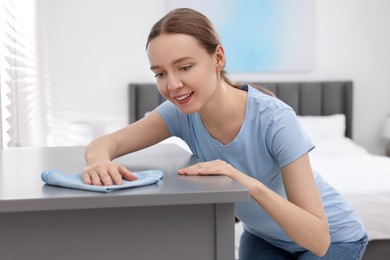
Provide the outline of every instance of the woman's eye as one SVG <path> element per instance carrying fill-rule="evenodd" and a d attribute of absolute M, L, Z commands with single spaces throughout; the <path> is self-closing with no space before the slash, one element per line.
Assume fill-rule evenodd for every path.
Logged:
<path fill-rule="evenodd" d="M 183 71 L 189 71 L 187 70 L 191 69 L 192 66 L 190 65 L 186 65 L 188 66 L 183 66 L 179 69 Z"/>
<path fill-rule="evenodd" d="M 155 73 L 154 77 L 158 78 L 162 78 L 165 74 L 162 72 L 158 72 L 160 73 Z"/>

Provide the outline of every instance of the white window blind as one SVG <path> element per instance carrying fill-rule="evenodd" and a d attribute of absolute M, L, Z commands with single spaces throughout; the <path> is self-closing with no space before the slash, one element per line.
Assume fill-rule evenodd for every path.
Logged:
<path fill-rule="evenodd" d="M 42 85 L 39 81 L 39 75 L 37 53 L 37 33 L 36 4 L 35 0 L 0 0 L 0 18 L 1 22 L 0 29 L 0 76 L 1 98 L 0 102 L 1 106 L 1 147 L 38 146 L 45 145 L 46 141 L 44 107 L 45 109 L 45 93 Z"/>

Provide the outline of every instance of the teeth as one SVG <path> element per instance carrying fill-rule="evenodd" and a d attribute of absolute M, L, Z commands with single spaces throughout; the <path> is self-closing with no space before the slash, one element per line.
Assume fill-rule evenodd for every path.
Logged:
<path fill-rule="evenodd" d="M 192 95 L 193 92 L 192 92 L 188 94 L 180 97 L 177 97 L 176 100 L 181 101 L 187 98 Z"/>

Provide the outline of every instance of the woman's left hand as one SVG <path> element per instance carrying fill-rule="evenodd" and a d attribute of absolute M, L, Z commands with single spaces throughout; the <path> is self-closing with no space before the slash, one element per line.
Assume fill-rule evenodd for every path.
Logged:
<path fill-rule="evenodd" d="M 188 167 L 177 170 L 180 175 L 193 175 L 191 176 L 198 175 L 225 175 L 238 182 L 249 189 L 250 191 L 254 190 L 256 186 L 263 185 L 260 181 L 243 173 L 235 168 L 233 166 L 222 160 L 213 160 L 215 161 L 204 162 L 198 163 Z"/>
<path fill-rule="evenodd" d="M 214 160 L 214 161 L 198 163 L 182 169 L 178 170 L 179 175 L 223 175 L 227 176 L 236 181 L 240 183 L 251 191 L 255 189 L 256 186 L 263 185 L 261 182 L 241 172 L 226 162 L 221 160 Z"/>
<path fill-rule="evenodd" d="M 231 165 L 226 162 L 222 160 L 212 160 L 214 161 L 204 162 L 198 163 L 188 167 L 177 170 L 180 175 L 225 175 L 231 177 L 231 174 L 236 170 Z"/>

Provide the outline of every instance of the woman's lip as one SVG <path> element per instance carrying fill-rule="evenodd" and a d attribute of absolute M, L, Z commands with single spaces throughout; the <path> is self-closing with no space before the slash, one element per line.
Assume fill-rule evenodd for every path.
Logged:
<path fill-rule="evenodd" d="M 178 95 L 173 98 L 180 104 L 183 104 L 189 101 L 190 97 L 192 96 L 194 92 L 192 90 L 192 92 L 182 95 Z"/>

